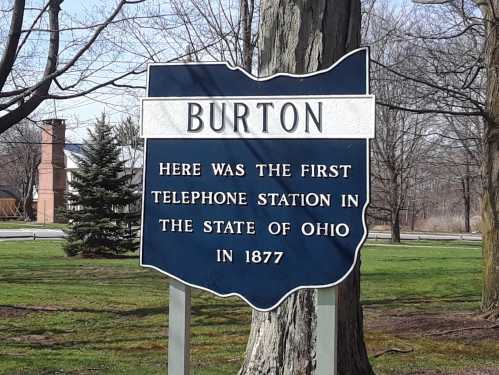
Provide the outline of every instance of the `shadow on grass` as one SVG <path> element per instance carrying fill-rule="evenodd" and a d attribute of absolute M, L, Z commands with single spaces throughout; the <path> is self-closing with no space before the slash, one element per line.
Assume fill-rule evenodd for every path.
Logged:
<path fill-rule="evenodd" d="M 124 338 L 122 337 L 110 337 L 97 339 L 93 337 L 86 340 L 78 340 L 56 341 L 57 337 L 53 336 L 45 336 L 41 337 L 37 336 L 33 333 L 22 336 L 14 337 L 10 340 L 4 340 L 4 344 L 8 343 L 9 346 L 13 347 L 33 349 L 37 349 L 44 348 L 54 350 L 61 350 L 71 348 L 76 348 L 83 347 L 87 350 L 103 350 L 104 348 L 114 350 L 129 350 L 130 348 L 126 345 L 122 347 L 119 346 L 113 347 L 115 345 L 130 343 L 149 343 L 152 341 L 164 341 L 166 346 L 166 336 L 160 334 L 158 335 L 144 335 Z M 143 351 L 151 350 L 151 347 L 144 347 Z M 165 349 L 160 347 L 161 351 Z"/>
<path fill-rule="evenodd" d="M 193 321 L 193 325 L 197 326 L 218 325 L 230 325 L 243 323 L 247 322 L 244 318 L 245 312 L 239 310 L 247 307 L 243 304 L 218 303 L 204 304 L 193 303 L 191 310 L 192 315 L 196 317 Z M 81 307 L 19 306 L 15 305 L 0 305 L 0 311 L 3 309 L 10 309 L 23 311 L 31 313 L 59 313 L 63 312 L 101 314 L 112 314 L 124 317 L 132 317 L 143 318 L 148 316 L 161 315 L 168 315 L 169 311 L 168 306 L 162 306 L 139 308 L 128 310 L 106 309 L 100 309 Z M 237 310 L 240 314 L 235 313 Z"/>
<path fill-rule="evenodd" d="M 478 272 L 474 273 L 470 273 L 469 269 L 465 268 L 457 269 L 459 268 L 446 269 L 442 267 L 435 267 L 417 271 L 415 270 L 407 271 L 401 270 L 397 271 L 375 272 L 376 271 L 364 272 L 362 276 L 364 280 L 371 279 L 391 280 L 399 282 L 402 280 L 423 280 L 427 279 L 431 276 L 432 277 L 449 278 L 449 273 L 452 272 L 452 276 L 457 279 L 457 276 L 464 275 L 472 277 L 481 275 Z"/>
<path fill-rule="evenodd" d="M 0 311 L 2 308 L 15 309 L 34 313 L 41 312 L 45 312 L 56 313 L 63 312 L 86 313 L 100 314 L 104 313 L 113 314 L 121 316 L 128 316 L 143 317 L 152 315 L 163 314 L 168 314 L 168 308 L 164 306 L 153 307 L 147 308 L 140 308 L 129 310 L 103 309 L 82 308 L 74 307 L 69 308 L 61 307 L 49 307 L 27 306 L 5 305 L 0 305 Z"/>
<path fill-rule="evenodd" d="M 389 305 L 401 305 L 422 304 L 443 303 L 441 302 L 450 303 L 455 303 L 476 302 L 480 301 L 480 297 L 473 294 L 462 294 L 457 296 L 451 297 L 432 298 L 428 297 L 411 297 L 397 298 L 375 299 L 362 300 L 362 305 L 366 306 Z"/>

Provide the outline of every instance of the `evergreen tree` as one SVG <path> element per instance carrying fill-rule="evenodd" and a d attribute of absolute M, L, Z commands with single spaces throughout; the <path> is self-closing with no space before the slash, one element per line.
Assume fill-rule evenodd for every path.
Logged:
<path fill-rule="evenodd" d="M 136 250 L 138 246 L 136 236 L 137 230 L 132 227 L 139 222 L 139 213 L 133 210 L 140 196 L 136 191 L 138 185 L 131 182 L 129 174 L 125 173 L 125 161 L 120 159 L 120 148 L 104 114 L 97 120 L 94 132 L 89 130 L 89 138 L 81 148 L 82 153 L 78 158 L 79 169 L 74 172 L 67 197 L 68 207 L 64 213 L 70 224 L 67 232 L 68 236 L 64 248 L 66 254 L 70 256 L 80 255 L 86 257 L 105 257 L 117 255 Z"/>

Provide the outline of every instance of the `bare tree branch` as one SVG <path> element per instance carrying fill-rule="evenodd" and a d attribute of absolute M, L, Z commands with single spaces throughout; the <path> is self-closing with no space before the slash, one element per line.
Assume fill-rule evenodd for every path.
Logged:
<path fill-rule="evenodd" d="M 24 15 L 25 0 L 15 0 L 11 18 L 11 25 L 8 38 L 2 58 L 0 62 L 0 91 L 1 91 L 13 66 L 15 60 L 17 48 L 20 38 Z"/>

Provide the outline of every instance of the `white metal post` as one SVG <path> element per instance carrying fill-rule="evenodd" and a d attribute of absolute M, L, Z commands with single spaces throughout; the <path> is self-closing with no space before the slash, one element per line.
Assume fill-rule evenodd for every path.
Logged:
<path fill-rule="evenodd" d="M 317 290 L 317 333 L 316 350 L 317 360 L 316 375 L 337 375 L 337 291 L 337 287 L 321 288 Z"/>
<path fill-rule="evenodd" d="M 191 288 L 175 280 L 170 279 L 169 296 L 169 318 L 168 341 L 168 375 L 189 375 L 190 365 L 189 367 L 190 351 L 190 329 L 191 307 Z"/>

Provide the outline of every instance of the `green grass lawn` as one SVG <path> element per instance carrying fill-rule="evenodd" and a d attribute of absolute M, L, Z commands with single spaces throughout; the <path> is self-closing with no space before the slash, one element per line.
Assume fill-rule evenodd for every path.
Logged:
<path fill-rule="evenodd" d="M 362 250 L 363 260 L 362 269 L 363 277 L 362 292 L 364 305 L 383 309 L 403 307 L 407 310 L 437 311 L 441 309 L 443 303 L 447 309 L 477 309 L 479 305 L 481 286 L 481 246 L 479 242 L 449 241 L 406 241 L 401 245 L 394 245 L 371 242 Z"/>
<path fill-rule="evenodd" d="M 55 223 L 43 224 L 39 224 L 35 222 L 30 222 L 11 220 L 6 221 L 0 221 L 0 229 L 63 229 L 67 228 L 67 224 Z"/>
<path fill-rule="evenodd" d="M 370 355 L 390 348 L 409 349 L 414 351 L 406 354 L 388 354 L 370 360 L 378 374 L 400 375 L 405 374 L 468 374 L 473 369 L 495 369 L 495 372 L 477 372 L 472 374 L 499 374 L 499 329 L 459 331 L 465 327 L 486 327 L 492 325 L 474 316 L 479 309 L 481 288 L 481 267 L 482 263 L 480 243 L 474 242 L 438 241 L 409 241 L 401 245 L 392 245 L 371 243 L 363 249 L 362 299 L 364 306 L 366 327 L 365 333 Z M 446 335 L 433 334 L 446 331 L 453 331 Z"/>
<path fill-rule="evenodd" d="M 156 271 L 139 268 L 137 258 L 114 260 L 86 260 L 65 258 L 59 241 L 18 241 L 0 243 L 0 374 L 166 374 L 168 284 L 166 278 Z M 485 339 L 466 346 L 466 338 L 443 337 L 435 338 L 418 334 L 418 330 L 393 329 L 389 319 L 400 325 L 406 317 L 439 317 L 443 314 L 461 314 L 477 309 L 479 303 L 481 254 L 478 244 L 449 242 L 432 243 L 420 241 L 397 246 L 373 243 L 363 249 L 363 297 L 366 319 L 366 338 L 370 354 L 392 347 L 411 348 L 413 352 L 405 354 L 387 354 L 371 360 L 377 373 L 395 375 L 418 373 L 419 369 L 461 369 L 476 366 L 499 367 L 499 341 Z M 193 291 L 192 351 L 191 360 L 194 374 L 236 374 L 242 359 L 250 326 L 251 310 L 238 298 L 221 299 L 204 292 Z"/>

